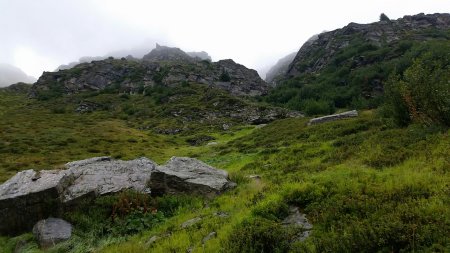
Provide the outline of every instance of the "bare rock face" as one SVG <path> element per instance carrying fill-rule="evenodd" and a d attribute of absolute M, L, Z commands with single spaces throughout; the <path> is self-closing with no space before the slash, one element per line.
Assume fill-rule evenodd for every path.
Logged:
<path fill-rule="evenodd" d="M 89 159 L 67 163 L 64 170 L 44 170 L 39 172 L 28 170 L 20 172 L 0 186 L 0 235 L 15 235 L 25 231 L 29 231 L 37 221 L 51 216 L 59 217 L 64 209 L 79 204 L 78 200 L 86 198 L 94 198 L 102 195 L 114 193 L 129 189 L 139 192 L 159 194 L 164 193 L 172 193 L 197 194 L 207 196 L 213 196 L 235 185 L 229 181 L 227 172 L 216 169 L 196 159 L 174 157 L 165 166 L 159 166 L 154 162 L 146 158 L 140 158 L 128 161 L 115 160 L 109 157 L 98 157 Z"/>
<path fill-rule="evenodd" d="M 235 186 L 235 183 L 228 180 L 228 173 L 225 171 L 216 169 L 196 159 L 181 157 L 172 157 L 166 165 L 160 166 L 157 167 L 150 180 L 150 187 L 152 190 L 152 194 L 156 195 L 167 194 L 189 193 L 207 196 L 213 196 Z"/>
<path fill-rule="evenodd" d="M 355 110 L 351 110 L 353 111 L 349 111 L 341 113 L 330 115 L 325 116 L 311 119 L 308 123 L 308 125 L 320 124 L 321 123 L 332 121 L 334 121 L 347 118 L 356 117 L 358 116 L 358 112 Z"/>
<path fill-rule="evenodd" d="M 70 239 L 72 232 L 72 225 L 66 221 L 61 219 L 55 218 L 49 218 L 47 219 L 38 221 L 33 228 L 33 233 L 42 249 L 45 249 L 53 246 L 60 242 Z"/>

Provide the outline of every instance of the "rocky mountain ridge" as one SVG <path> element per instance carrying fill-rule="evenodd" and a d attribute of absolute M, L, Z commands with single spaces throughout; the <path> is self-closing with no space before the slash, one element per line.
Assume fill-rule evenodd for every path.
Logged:
<path fill-rule="evenodd" d="M 446 30 L 450 28 L 450 14 L 446 13 L 440 14 L 422 14 L 406 16 L 397 20 L 383 21 L 367 24 L 363 24 L 351 23 L 344 27 L 333 31 L 321 33 L 318 38 L 310 43 L 306 43 L 301 47 L 285 74 L 285 79 L 295 77 L 307 73 L 316 73 L 328 66 L 333 58 L 343 49 L 349 46 L 354 39 L 360 39 L 364 42 L 368 42 L 376 46 L 387 45 L 392 44 L 404 38 L 415 41 L 425 41 L 437 36 L 432 33 L 428 33 L 432 29 Z M 361 63 L 365 65 L 370 63 Z"/>
<path fill-rule="evenodd" d="M 205 84 L 215 86 L 227 91 L 234 95 L 241 96 L 254 96 L 267 94 L 268 85 L 261 79 L 256 71 L 236 63 L 230 59 L 213 62 L 197 57 L 192 57 L 180 49 L 157 45 L 150 53 L 144 56 L 142 60 L 131 58 L 115 59 L 111 57 L 103 60 L 80 64 L 70 69 L 53 72 L 45 72 L 34 85 L 30 93 L 32 97 L 37 97 L 41 94 L 51 93 L 55 94 L 73 94 L 85 91 L 97 91 L 112 88 L 124 93 L 142 93 L 146 87 L 152 87 L 156 85 L 174 86 L 187 82 Z"/>

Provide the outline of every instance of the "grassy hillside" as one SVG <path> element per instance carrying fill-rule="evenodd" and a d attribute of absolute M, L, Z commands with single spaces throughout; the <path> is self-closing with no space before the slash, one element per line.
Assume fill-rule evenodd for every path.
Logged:
<path fill-rule="evenodd" d="M 63 217 L 74 223 L 74 238 L 46 252 L 184 252 L 189 249 L 197 252 L 450 252 L 450 184 L 450 131 L 444 126 L 426 126 L 414 124 L 401 128 L 382 117 L 374 110 L 363 111 L 358 118 L 306 127 L 307 118 L 278 120 L 263 127 L 250 125 L 226 117 L 209 125 L 195 120 L 179 120 L 169 112 L 176 108 L 187 108 L 187 115 L 199 115 L 190 110 L 206 111 L 210 106 L 194 109 L 203 93 L 196 93 L 172 103 L 160 100 L 155 96 L 123 96 L 115 94 L 96 94 L 90 97 L 76 97 L 45 101 L 29 100 L 23 95 L 0 91 L 0 180 L 4 181 L 21 169 L 57 167 L 68 161 L 103 155 L 109 155 L 123 159 L 146 156 L 160 163 L 174 155 L 195 157 L 216 167 L 228 170 L 238 187 L 214 199 L 186 196 L 151 199 L 131 193 L 102 198 L 78 210 L 71 210 Z M 293 241 L 299 229 L 282 227 L 280 221 L 287 216 L 289 205 L 299 206 L 314 226 L 311 236 L 303 243 Z M 30 233 L 12 238 L 0 237 L 0 252 L 13 252 L 17 245 L 22 245 L 24 252 L 41 252 Z M 120 206 L 124 199 L 140 200 L 158 209 L 152 214 L 139 212 L 139 205 L 123 212 L 118 219 L 111 219 L 112 210 Z M 80 99 L 87 99 L 107 107 L 88 113 L 74 113 Z M 207 141 L 196 142 L 194 147 L 191 140 L 207 135 L 214 138 L 218 145 L 207 145 Z M 185 124 L 190 127 L 177 134 L 165 134 L 154 129 L 177 129 Z M 202 217 L 201 221 L 189 228 L 181 229 L 180 224 L 194 217 Z M 215 103 L 232 98 L 217 95 L 204 103 Z M 213 231 L 218 234 L 203 244 L 202 239 Z M 162 238 L 151 244 L 147 240 L 156 234 Z M 252 180 L 247 177 L 253 174 L 261 175 L 262 180 Z M 231 129 L 223 130 L 222 123 L 231 124 Z"/>

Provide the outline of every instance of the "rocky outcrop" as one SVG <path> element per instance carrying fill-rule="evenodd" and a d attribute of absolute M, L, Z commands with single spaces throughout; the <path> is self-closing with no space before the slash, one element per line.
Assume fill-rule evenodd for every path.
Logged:
<path fill-rule="evenodd" d="M 158 84 L 160 85 L 173 86 L 188 82 L 215 86 L 227 91 L 234 95 L 243 96 L 253 96 L 267 94 L 268 86 L 259 76 L 256 71 L 247 68 L 230 60 L 222 60 L 218 62 L 210 62 L 197 57 L 193 58 L 178 48 L 172 48 L 159 45 L 141 60 L 123 58 L 118 60 L 111 57 L 103 60 L 80 64 L 70 69 L 53 72 L 45 72 L 33 86 L 30 93 L 30 97 L 38 97 L 80 93 L 86 91 L 101 91 L 107 89 L 124 93 L 144 93 L 146 87 L 151 87 Z"/>
<path fill-rule="evenodd" d="M 185 192 L 206 196 L 213 196 L 222 192 L 235 186 L 235 183 L 229 181 L 227 172 L 225 171 L 216 169 L 196 159 L 184 157 L 172 157 L 166 165 L 158 166 L 152 174 L 149 185 L 152 190 L 152 195 L 172 194 L 187 193 Z"/>
<path fill-rule="evenodd" d="M 384 44 L 392 44 L 403 38 L 410 40 L 423 41 L 433 38 L 433 34 L 426 31 L 430 29 L 438 29 L 445 30 L 450 29 L 450 14 L 446 13 L 442 14 L 432 14 L 426 15 L 422 13 L 414 16 L 405 16 L 397 20 L 375 22 L 370 24 L 361 24 L 351 23 L 341 29 L 322 33 L 311 43 L 306 43 L 302 46 L 287 70 L 284 78 L 292 78 L 307 73 L 316 73 L 328 66 L 336 55 L 343 49 L 349 46 L 354 39 L 359 39 L 377 46 Z"/>
<path fill-rule="evenodd" d="M 163 167 L 146 158 L 141 158 L 129 161 L 114 160 L 108 157 L 98 157 L 89 159 L 67 163 L 64 170 L 45 170 L 37 172 L 33 170 L 28 170 L 20 172 L 0 186 L 0 234 L 14 235 L 30 229 L 37 221 L 51 216 L 56 217 L 60 216 L 64 209 L 78 204 L 80 199 L 93 198 L 103 195 L 115 193 L 128 189 L 144 193 L 172 193 L 197 194 L 211 196 L 220 193 L 234 185 L 228 178 L 228 174 L 224 171 L 215 169 L 198 160 L 189 158 L 173 158 Z"/>
<path fill-rule="evenodd" d="M 356 117 L 358 116 L 358 112 L 355 110 L 351 110 L 353 111 L 349 111 L 341 113 L 330 115 L 325 116 L 311 119 L 308 123 L 308 125 L 320 124 L 321 123 L 332 121 L 334 121 L 347 118 Z"/>
<path fill-rule="evenodd" d="M 165 46 L 161 46 L 158 44 L 156 44 L 156 48 L 154 49 L 149 53 L 145 55 L 144 54 L 143 60 L 152 61 L 174 61 L 189 62 L 193 62 L 194 58 L 190 56 L 179 48 L 169 47 Z"/>
<path fill-rule="evenodd" d="M 67 240 L 71 238 L 72 232 L 72 225 L 66 221 L 61 219 L 55 218 L 49 218 L 44 220 L 41 220 L 34 225 L 33 229 L 33 233 L 38 242 L 39 246 L 43 249 L 51 247 L 59 243 Z"/>

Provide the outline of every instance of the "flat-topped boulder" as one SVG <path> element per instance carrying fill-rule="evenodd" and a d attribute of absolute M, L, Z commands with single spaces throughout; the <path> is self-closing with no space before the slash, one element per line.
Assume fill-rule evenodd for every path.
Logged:
<path fill-rule="evenodd" d="M 334 121 L 347 118 L 356 117 L 358 116 L 358 112 L 355 110 L 351 110 L 353 111 L 349 111 L 341 113 L 330 115 L 325 116 L 311 119 L 308 123 L 308 125 L 320 124 L 321 123 L 332 121 Z"/>
<path fill-rule="evenodd" d="M 208 196 L 212 196 L 219 194 L 228 189 L 232 188 L 236 185 L 229 180 L 227 171 L 216 169 L 196 159 L 184 157 L 172 157 L 166 165 L 158 166 L 152 174 L 150 181 L 150 186 L 153 195 L 189 193 Z"/>
<path fill-rule="evenodd" d="M 71 178 L 71 183 L 64 191 L 62 197 L 62 202 L 68 202 L 86 196 L 91 195 L 98 196 L 117 192 L 128 189 L 140 192 L 151 192 L 147 185 L 151 175 L 157 164 L 146 158 L 140 158 L 129 161 L 115 160 L 109 157 L 98 157 L 89 159 L 67 163 L 65 166 L 68 170 L 67 173 Z"/>
<path fill-rule="evenodd" d="M 64 170 L 44 170 L 37 172 L 33 170 L 21 171 L 0 186 L 0 235 L 14 235 L 30 230 L 37 221 L 51 217 L 60 217 L 64 209 L 78 204 L 80 199 L 93 198 L 103 195 L 116 193 L 128 189 L 143 193 L 161 194 L 165 193 L 176 194 L 180 193 L 201 195 L 210 197 L 230 188 L 235 184 L 228 180 L 227 172 L 216 169 L 196 159 L 173 157 L 165 166 L 159 166 L 154 162 L 144 157 L 128 161 L 116 160 L 109 157 L 98 157 L 67 163 Z"/>
<path fill-rule="evenodd" d="M 33 170 L 27 170 L 16 173 L 17 174 L 0 186 L 0 234 L 16 234 L 31 229 L 35 222 L 49 216 L 57 216 L 61 211 L 58 204 L 60 201 L 60 196 L 64 189 L 64 185 L 68 184 L 68 178 L 63 171 L 53 170 L 45 170 L 37 172 Z"/>

